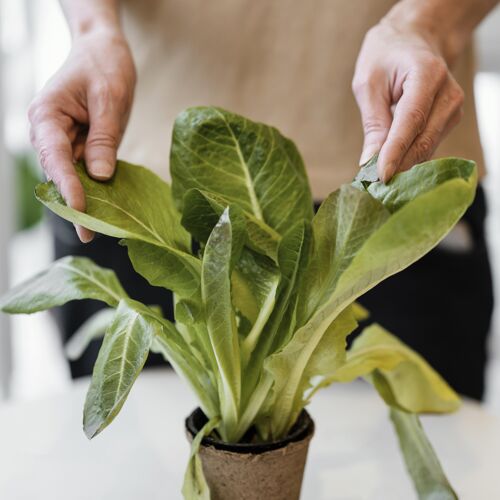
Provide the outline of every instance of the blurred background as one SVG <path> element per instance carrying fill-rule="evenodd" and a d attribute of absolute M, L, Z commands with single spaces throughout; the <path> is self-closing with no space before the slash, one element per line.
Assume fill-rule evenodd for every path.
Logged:
<path fill-rule="evenodd" d="M 52 259 L 53 252 L 49 229 L 42 210 L 33 195 L 33 187 L 41 178 L 41 173 L 30 147 L 26 109 L 33 96 L 62 63 L 69 49 L 70 37 L 56 0 L 0 0 L 0 293 L 45 267 Z M 20 316 L 8 317 L 0 313 L 0 399 L 32 399 L 62 391 L 71 383 L 61 341 L 50 313 L 40 313 L 33 316 Z M 496 298 L 500 296 L 500 147 L 500 9 L 498 7 L 481 26 L 477 33 L 478 64 L 475 89 L 481 135 L 488 171 L 485 186 L 489 201 L 488 238 L 495 280 Z M 488 383 L 485 404 L 500 415 L 500 308 L 497 301 L 490 339 L 490 360 L 488 368 Z"/>

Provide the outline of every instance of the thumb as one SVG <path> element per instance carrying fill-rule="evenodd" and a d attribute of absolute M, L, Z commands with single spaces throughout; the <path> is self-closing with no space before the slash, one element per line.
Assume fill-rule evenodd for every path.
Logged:
<path fill-rule="evenodd" d="M 383 94 L 382 87 L 374 83 L 370 83 L 359 86 L 353 85 L 354 93 L 360 110 L 364 137 L 363 148 L 359 163 L 361 165 L 365 163 L 375 154 L 379 152 L 387 137 L 392 121 L 392 114 L 390 108 L 390 99 Z"/>
<path fill-rule="evenodd" d="M 102 101 L 93 106 L 89 105 L 90 124 L 84 152 L 86 167 L 89 175 L 98 180 L 107 180 L 112 177 L 115 169 L 117 150 L 122 134 L 122 126 L 121 128 L 122 117 L 112 102 L 103 102 Z"/>

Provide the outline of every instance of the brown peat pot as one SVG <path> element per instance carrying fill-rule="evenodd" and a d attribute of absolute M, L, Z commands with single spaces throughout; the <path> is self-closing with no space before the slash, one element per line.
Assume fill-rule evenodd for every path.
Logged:
<path fill-rule="evenodd" d="M 272 442 L 260 443 L 243 442 L 234 444 L 225 443 L 212 437 L 206 437 L 202 440 L 199 453 L 206 479 L 210 489 L 212 500 L 299 500 L 309 443 L 314 433 L 314 423 L 307 411 L 303 410 L 291 431 L 284 439 Z M 186 420 L 186 430 L 190 442 L 208 420 L 199 407 Z"/>

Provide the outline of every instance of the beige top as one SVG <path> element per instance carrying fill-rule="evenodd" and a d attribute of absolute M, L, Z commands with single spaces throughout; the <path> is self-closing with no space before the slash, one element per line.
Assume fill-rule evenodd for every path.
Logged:
<path fill-rule="evenodd" d="M 359 112 L 351 91 L 351 84 L 356 58 L 365 33 L 394 5 L 394 0 L 252 0 L 123 0 L 124 25 L 136 62 L 139 76 L 135 101 L 128 128 L 120 152 L 121 158 L 148 166 L 167 179 L 171 129 L 175 116 L 186 107 L 197 105 L 216 105 L 275 126 L 296 142 L 304 158 L 316 199 L 323 198 L 342 183 L 351 180 L 357 171 L 362 144 L 362 134 Z M 466 93 L 465 113 L 462 122 L 438 151 L 437 156 L 461 156 L 476 160 L 482 165 L 482 156 L 473 101 L 472 85 L 474 65 L 470 48 L 456 67 L 456 77 Z"/>

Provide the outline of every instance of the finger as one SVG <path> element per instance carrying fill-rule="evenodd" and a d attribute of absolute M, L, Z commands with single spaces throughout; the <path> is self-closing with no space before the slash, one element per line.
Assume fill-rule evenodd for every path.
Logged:
<path fill-rule="evenodd" d="M 464 97 L 463 92 L 459 86 L 454 80 L 450 79 L 445 85 L 436 98 L 430 114 L 425 128 L 422 133 L 417 136 L 401 163 L 400 168 L 401 171 L 409 169 L 414 165 L 428 160 L 431 158 L 440 143 L 459 122 L 463 113 L 462 106 Z"/>
<path fill-rule="evenodd" d="M 80 140 L 73 142 L 73 157 L 75 161 L 76 162 L 77 162 L 82 160 L 84 156 L 85 145 L 85 141 Z"/>
<path fill-rule="evenodd" d="M 54 120 L 48 120 L 36 124 L 33 128 L 32 135 L 34 146 L 39 155 L 40 162 L 49 179 L 53 181 L 64 199 L 68 205 L 76 210 L 84 212 L 86 207 L 84 190 L 73 165 L 72 158 L 72 149 L 70 140 L 64 129 Z M 79 237 L 82 242 L 87 242 L 92 240 L 94 233 L 84 227 L 77 226 L 76 229 Z"/>
<path fill-rule="evenodd" d="M 439 145 L 459 122 L 463 114 L 463 110 L 460 108 L 450 117 L 448 122 L 440 134 L 434 136 L 434 141 L 425 137 L 426 132 L 425 131 L 420 135 L 424 135 L 423 139 L 419 136 L 406 155 L 401 164 L 400 171 L 405 171 L 420 163 L 424 162 L 431 159 Z"/>
<path fill-rule="evenodd" d="M 87 137 L 88 132 L 88 128 L 86 127 L 79 130 L 72 144 L 73 150 L 73 155 L 74 161 L 81 161 L 84 156 L 85 145 Z"/>
<path fill-rule="evenodd" d="M 413 143 L 414 140 L 425 128 L 435 97 L 445 81 L 440 75 L 416 74 L 410 77 L 404 82 L 402 95 L 395 108 L 393 121 L 386 140 L 381 149 L 378 163 L 379 167 L 379 175 L 384 182 L 388 181 L 398 169 L 404 157 Z"/>
<path fill-rule="evenodd" d="M 109 91 L 105 90 L 99 90 L 89 97 L 89 105 L 90 125 L 85 148 L 85 159 L 88 172 L 93 177 L 99 180 L 106 180 L 112 177 L 115 167 L 117 150 L 123 131 L 122 123 L 123 117 L 123 106 L 121 101 Z"/>
<path fill-rule="evenodd" d="M 364 137 L 364 141 L 363 148 L 359 163 L 361 165 L 365 163 L 375 154 L 379 152 L 386 138 L 392 122 L 391 103 L 387 83 L 384 76 L 380 75 L 367 82 L 359 83 L 354 80 L 353 85 L 353 91 L 360 110 Z"/>

